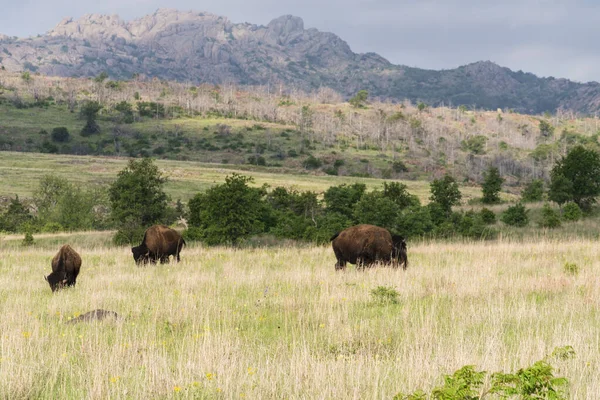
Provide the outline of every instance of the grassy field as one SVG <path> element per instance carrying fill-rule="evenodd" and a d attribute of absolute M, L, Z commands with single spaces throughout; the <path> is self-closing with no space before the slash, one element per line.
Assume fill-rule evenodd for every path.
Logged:
<path fill-rule="evenodd" d="M 129 399 L 166 398 L 328 398 L 345 399 L 390 398 L 397 393 L 429 388 L 442 383 L 441 376 L 470 363 L 488 371 L 513 371 L 543 358 L 558 346 L 573 345 L 576 355 L 575 359 L 553 362 L 558 373 L 571 381 L 570 399 L 595 399 L 600 391 L 600 327 L 598 274 L 600 250 L 596 242 L 581 240 L 543 240 L 521 243 L 506 241 L 450 244 L 418 242 L 409 244 L 410 267 L 407 271 L 379 268 L 358 273 L 353 267 L 342 273 L 334 273 L 334 255 L 329 247 L 237 249 L 190 246 L 183 251 L 181 264 L 137 268 L 127 248 L 108 247 L 109 234 L 88 233 L 82 234 L 38 237 L 36 247 L 22 248 L 16 238 L 6 237 L 0 241 L 0 300 L 3 317 L 0 321 L 0 398 L 14 399 L 99 398 Z M 50 271 L 50 260 L 62 242 L 72 242 L 84 259 L 77 287 L 53 294 L 42 276 Z M 97 308 L 117 311 L 125 320 L 65 325 L 70 318 Z M 369 292 L 379 286 L 392 286 L 400 293 L 398 304 L 378 304 Z M 563 270 L 565 262 L 576 263 L 580 273 L 572 275 Z"/>
<path fill-rule="evenodd" d="M 226 176 L 236 172 L 253 177 L 256 185 L 268 184 L 274 187 L 279 186 L 296 188 L 301 191 L 325 191 L 328 187 L 345 183 L 351 184 L 357 182 L 364 183 L 370 188 L 381 188 L 384 180 L 372 178 L 362 178 L 309 174 L 302 174 L 282 168 L 280 169 L 221 165 L 179 161 L 157 160 L 157 164 L 169 179 L 165 189 L 172 198 L 186 200 L 213 185 L 223 183 Z M 115 180 L 119 171 L 127 165 L 127 158 L 118 158 L 43 154 L 35 153 L 0 152 L 0 195 L 11 196 L 31 197 L 38 185 L 41 177 L 48 174 L 55 174 L 63 177 L 74 183 L 83 184 L 108 184 Z M 408 190 L 426 202 L 430 195 L 428 181 L 401 181 L 408 186 Z M 465 202 L 472 198 L 481 196 L 481 188 L 466 186 L 461 188 Z"/>

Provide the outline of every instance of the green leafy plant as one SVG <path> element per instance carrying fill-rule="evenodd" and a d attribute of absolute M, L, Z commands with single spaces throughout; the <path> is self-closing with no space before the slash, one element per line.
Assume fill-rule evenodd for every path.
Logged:
<path fill-rule="evenodd" d="M 383 286 L 379 286 L 372 290 L 371 294 L 375 303 L 384 305 L 393 304 L 399 304 L 399 293 L 396 289 L 392 287 Z"/>
<path fill-rule="evenodd" d="M 563 267 L 564 272 L 569 275 L 577 275 L 579 272 L 579 267 L 577 264 L 568 262 L 565 262 L 564 266 Z"/>

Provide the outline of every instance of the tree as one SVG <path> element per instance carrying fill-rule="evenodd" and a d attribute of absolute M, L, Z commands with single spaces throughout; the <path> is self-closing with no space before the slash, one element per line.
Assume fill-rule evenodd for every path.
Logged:
<path fill-rule="evenodd" d="M 264 232 L 267 227 L 265 223 L 268 218 L 270 209 L 265 200 L 266 188 L 253 188 L 247 185 L 252 182 L 252 178 L 234 173 L 226 178 L 224 184 L 214 186 L 204 193 L 198 194 L 188 202 L 190 216 L 189 225 L 199 230 L 199 234 L 205 243 L 210 245 L 227 244 L 237 245 L 241 240 L 253 235 Z"/>
<path fill-rule="evenodd" d="M 53 141 L 60 142 L 65 142 L 69 141 L 70 137 L 70 135 L 67 128 L 65 127 L 57 127 L 52 130 L 51 136 Z"/>
<path fill-rule="evenodd" d="M 382 227 L 391 230 L 395 227 L 396 220 L 401 210 L 397 203 L 390 199 L 384 196 L 382 192 L 378 191 L 372 191 L 372 192 L 364 194 L 354 207 L 354 220 L 362 224 L 370 224 Z"/>
<path fill-rule="evenodd" d="M 504 179 L 500 175 L 499 170 L 495 167 L 491 167 L 483 174 L 484 180 L 482 187 L 483 195 L 482 202 L 486 204 L 494 204 L 500 202 L 499 193 L 501 189 Z"/>
<path fill-rule="evenodd" d="M 356 93 L 356 95 L 349 100 L 349 102 L 353 107 L 358 108 L 364 108 L 368 98 L 368 91 L 364 90 L 360 90 L 360 91 Z"/>
<path fill-rule="evenodd" d="M 70 183 L 66 179 L 53 175 L 46 175 L 40 179 L 39 185 L 34 194 L 34 202 L 38 210 L 38 214 L 43 222 L 48 222 L 51 214 L 55 211 L 55 207 L 57 206 L 62 195 L 69 190 Z"/>
<path fill-rule="evenodd" d="M 10 232 L 19 232 L 25 230 L 27 224 L 32 223 L 34 218 L 20 200 L 18 196 L 15 196 L 15 198 L 10 200 L 9 206 L 2 217 L 0 219 L 0 230 L 4 230 Z"/>
<path fill-rule="evenodd" d="M 600 153 L 579 145 L 569 151 L 566 156 L 557 161 L 551 172 L 551 177 L 553 181 L 561 176 L 567 179 L 571 184 L 570 192 L 572 199 L 578 206 L 584 210 L 589 209 L 592 204 L 596 202 L 596 198 L 600 193 Z M 563 189 L 567 187 L 562 183 Z"/>
<path fill-rule="evenodd" d="M 566 202 L 572 201 L 573 197 L 572 193 L 573 191 L 573 186 L 571 181 L 562 175 L 558 174 L 552 174 L 551 181 L 548 193 L 548 199 L 556 203 L 561 207 Z"/>
<path fill-rule="evenodd" d="M 337 186 L 330 186 L 324 194 L 324 199 L 326 206 L 326 212 L 336 212 L 341 214 L 352 220 L 353 218 L 353 207 L 360 199 L 366 191 L 366 184 L 354 183 L 356 184 L 348 185 L 344 184 Z"/>
<path fill-rule="evenodd" d="M 86 119 L 86 125 L 82 128 L 81 133 L 82 136 L 88 136 L 100 132 L 100 128 L 96 121 L 97 115 L 98 113 L 103 107 L 99 102 L 95 101 L 87 101 L 81 108 L 80 112 L 82 116 Z"/>
<path fill-rule="evenodd" d="M 535 202 L 543 200 L 544 188 L 544 184 L 543 180 L 539 179 L 534 179 L 526 186 L 521 195 L 523 202 Z"/>
<path fill-rule="evenodd" d="M 540 120 L 539 125 L 540 132 L 542 136 L 549 137 L 554 133 L 555 127 L 548 122 L 544 120 Z"/>
<path fill-rule="evenodd" d="M 393 201 L 402 209 L 413 206 L 419 206 L 420 202 L 417 196 L 410 194 L 407 189 L 407 186 L 401 183 L 395 182 L 384 182 L 383 187 L 383 196 Z"/>
<path fill-rule="evenodd" d="M 460 204 L 462 196 L 457 183 L 450 175 L 446 174 L 443 178 L 434 180 L 430 185 L 430 189 L 431 193 L 430 200 L 435 203 L 439 204 L 448 216 L 451 212 L 452 206 Z"/>
<path fill-rule="evenodd" d="M 126 223 L 137 227 L 147 227 L 155 223 L 162 222 L 167 210 L 167 203 L 169 198 L 164 191 L 164 185 L 167 180 L 150 158 L 145 158 L 140 160 L 130 160 L 127 167 L 119 173 L 117 179 L 109 188 L 109 198 L 111 205 L 111 218 L 120 226 Z"/>
<path fill-rule="evenodd" d="M 105 80 L 109 78 L 108 72 L 104 71 L 94 78 L 94 80 L 95 82 L 100 84 L 104 82 Z"/>
<path fill-rule="evenodd" d="M 133 106 L 129 103 L 126 101 L 121 101 L 121 102 L 115 105 L 115 110 L 119 112 L 121 114 L 120 119 L 122 123 L 127 123 L 125 124 L 133 123 L 134 121 L 133 110 Z"/>

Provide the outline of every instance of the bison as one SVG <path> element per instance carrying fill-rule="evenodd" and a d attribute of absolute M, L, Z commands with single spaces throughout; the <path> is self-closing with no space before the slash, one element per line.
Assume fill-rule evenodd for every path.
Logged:
<path fill-rule="evenodd" d="M 185 242 L 180 233 L 164 225 L 155 225 L 148 228 L 145 232 L 142 243 L 136 247 L 132 247 L 133 257 L 137 265 L 146 264 L 149 262 L 156 263 L 159 259 L 162 264 L 168 262 L 171 255 L 175 256 L 178 262 L 180 261 L 180 252 Z"/>
<path fill-rule="evenodd" d="M 63 245 L 51 261 L 52 273 L 44 278 L 49 284 L 53 292 L 66 286 L 74 286 L 76 283 L 76 279 L 79 273 L 82 262 L 81 258 L 77 252 L 68 245 Z"/>
<path fill-rule="evenodd" d="M 335 266 L 336 270 L 341 270 L 345 268 L 346 262 L 354 263 L 360 268 L 367 267 L 378 262 L 385 264 L 391 264 L 396 267 L 401 263 L 406 270 L 408 263 L 406 242 L 402 236 L 390 234 L 388 230 L 383 228 L 371 225 L 364 224 L 348 228 L 336 234 L 330 239 L 337 261 Z"/>

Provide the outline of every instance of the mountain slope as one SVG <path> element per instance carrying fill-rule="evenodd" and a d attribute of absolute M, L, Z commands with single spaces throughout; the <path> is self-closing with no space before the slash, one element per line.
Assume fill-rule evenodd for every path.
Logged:
<path fill-rule="evenodd" d="M 480 62 L 450 70 L 433 71 L 394 65 L 375 53 L 357 54 L 338 36 L 313 29 L 305 29 L 301 18 L 283 15 L 265 26 L 232 23 L 223 17 L 205 13 L 160 9 L 153 14 L 127 23 L 117 16 L 87 15 L 78 20 L 66 18 L 45 35 L 34 38 L 18 39 L 0 35 L 0 64 L 10 71 L 29 70 L 57 76 L 93 76 L 107 70 L 113 77 L 128 78 L 137 72 L 148 76 L 182 81 L 220 83 L 231 82 L 250 85 L 283 84 L 309 91 L 322 87 L 329 87 L 347 96 L 366 88 L 371 95 L 389 99 L 419 101 L 435 105 L 440 103 L 488 108 L 512 108 L 521 112 L 536 113 L 562 108 L 593 114 L 600 109 L 600 85 L 596 83 L 580 84 L 563 79 L 539 78 L 532 74 L 512 71 L 489 62 Z"/>

